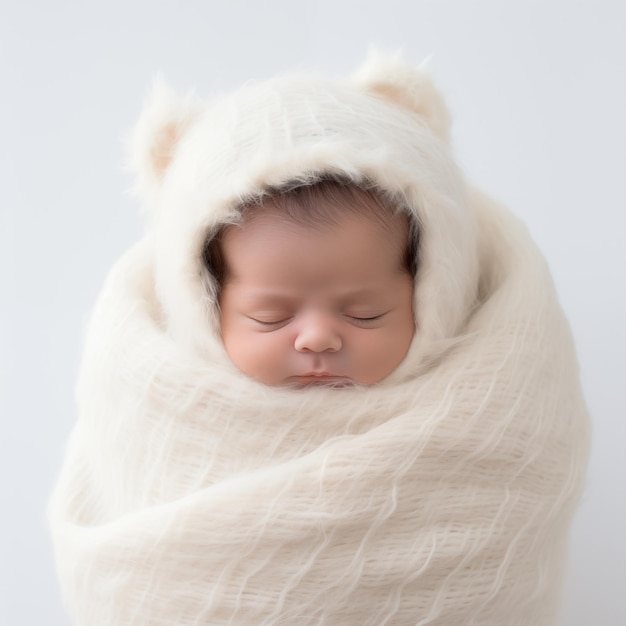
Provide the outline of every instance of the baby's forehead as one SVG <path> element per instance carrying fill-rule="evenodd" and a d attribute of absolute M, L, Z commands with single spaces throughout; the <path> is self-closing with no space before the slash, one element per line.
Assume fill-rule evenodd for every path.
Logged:
<path fill-rule="evenodd" d="M 389 290 L 399 277 L 412 280 L 403 262 L 402 243 L 370 218 L 348 213 L 335 227 L 316 228 L 287 221 L 272 209 L 260 210 L 257 216 L 242 225 L 231 226 L 223 239 L 224 263 L 226 267 L 225 279 L 221 284 L 247 299 L 262 294 L 264 303 L 286 292 L 291 300 L 307 297 L 332 298 L 336 301 L 372 300 L 387 295 Z"/>

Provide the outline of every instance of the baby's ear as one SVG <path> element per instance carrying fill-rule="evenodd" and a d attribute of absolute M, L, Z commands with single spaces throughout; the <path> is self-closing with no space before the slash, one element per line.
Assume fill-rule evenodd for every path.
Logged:
<path fill-rule="evenodd" d="M 200 111 L 200 104 L 192 94 L 182 97 L 176 94 L 160 75 L 154 78 L 151 90 L 130 142 L 130 165 L 137 175 L 135 190 L 143 199 L 148 199 L 158 192 L 165 174 L 171 162 L 180 139 L 198 116 Z"/>
<path fill-rule="evenodd" d="M 451 119 L 442 96 L 434 86 L 423 66 L 415 67 L 407 62 L 397 53 L 393 55 L 383 54 L 378 51 L 372 51 L 363 65 L 353 76 L 353 81 L 367 91 L 381 96 L 394 103 L 419 115 L 436 135 L 445 141 L 449 142 Z"/>

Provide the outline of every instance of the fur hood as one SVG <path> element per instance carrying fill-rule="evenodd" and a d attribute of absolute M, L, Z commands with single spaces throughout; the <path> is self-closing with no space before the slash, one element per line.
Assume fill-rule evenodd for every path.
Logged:
<path fill-rule="evenodd" d="M 438 354 L 456 334 L 478 297 L 478 271 L 477 220 L 464 181 L 453 160 L 448 142 L 449 117 L 442 99 L 425 73 L 397 59 L 374 56 L 348 82 L 301 75 L 284 77 L 265 83 L 247 85 L 233 94 L 203 104 L 192 96 L 180 98 L 158 79 L 134 135 L 132 161 L 138 173 L 137 189 L 153 219 L 156 284 L 167 326 L 179 342 L 198 355 L 223 357 L 215 306 L 215 286 L 201 259 L 205 239 L 220 226 L 233 220 L 233 213 L 242 201 L 266 189 L 294 181 L 305 183 L 324 173 L 339 174 L 358 183 L 365 178 L 400 198 L 420 225 L 419 273 L 415 292 L 416 336 L 404 367 L 394 378 L 415 371 L 424 358 Z"/>

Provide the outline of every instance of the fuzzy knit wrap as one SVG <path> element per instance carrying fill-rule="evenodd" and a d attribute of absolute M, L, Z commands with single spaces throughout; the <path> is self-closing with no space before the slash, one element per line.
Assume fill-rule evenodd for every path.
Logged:
<path fill-rule="evenodd" d="M 424 73 L 397 60 L 374 57 L 349 81 L 298 75 L 249 86 L 209 103 L 177 96 L 158 84 L 135 133 L 134 161 L 139 174 L 138 187 L 153 218 L 146 236 L 117 263 L 108 278 L 89 327 L 78 389 L 79 415 L 50 511 L 59 575 L 68 608 L 78 626 L 316 626 L 541 626 L 554 623 L 570 519 L 580 491 L 587 453 L 587 421 L 572 340 L 545 263 L 523 226 L 514 217 L 465 183 L 450 154 L 446 108 Z M 406 358 L 388 379 L 371 386 L 291 389 L 265 386 L 244 376 L 231 364 L 220 341 L 213 280 L 201 262 L 204 242 L 220 225 L 230 222 L 241 201 L 265 188 L 296 180 L 305 183 L 328 171 L 358 181 L 364 178 L 402 199 L 421 227 L 414 305 L 416 333 Z"/>

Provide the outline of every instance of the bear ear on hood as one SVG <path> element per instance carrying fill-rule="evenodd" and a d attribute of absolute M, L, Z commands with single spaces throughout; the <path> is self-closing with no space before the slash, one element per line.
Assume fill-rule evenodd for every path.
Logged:
<path fill-rule="evenodd" d="M 181 97 L 169 86 L 161 76 L 157 75 L 153 80 L 152 87 L 130 141 L 130 154 L 129 165 L 137 177 L 134 191 L 145 200 L 149 200 L 157 194 L 181 138 L 200 114 L 200 103 L 192 93 Z"/>
<path fill-rule="evenodd" d="M 381 96 L 399 106 L 419 115 L 433 132 L 441 139 L 449 143 L 451 119 L 443 98 L 439 91 L 435 88 L 428 74 L 424 68 L 425 63 L 416 67 L 405 61 L 400 54 L 384 54 L 377 50 L 371 50 L 364 64 L 352 76 L 353 82 L 368 92 Z"/>

